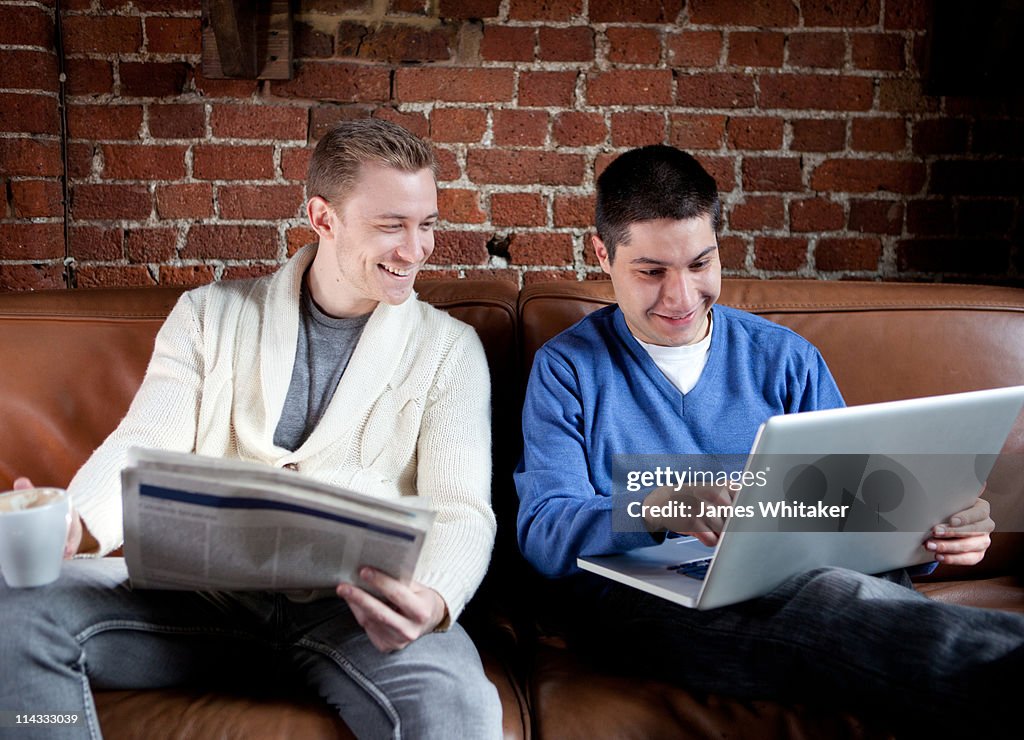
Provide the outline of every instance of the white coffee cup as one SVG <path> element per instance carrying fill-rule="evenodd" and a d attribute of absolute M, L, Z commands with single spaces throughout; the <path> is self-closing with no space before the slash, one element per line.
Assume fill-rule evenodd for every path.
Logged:
<path fill-rule="evenodd" d="M 65 490 L 58 488 L 31 488 L 0 493 L 0 570 L 7 585 L 13 588 L 42 586 L 54 581 L 59 577 L 70 519 L 70 500 Z"/>

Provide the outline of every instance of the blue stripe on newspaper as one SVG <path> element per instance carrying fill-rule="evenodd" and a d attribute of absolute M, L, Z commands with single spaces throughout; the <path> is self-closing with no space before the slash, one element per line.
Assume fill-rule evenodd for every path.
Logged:
<path fill-rule="evenodd" d="M 169 500 L 217 508 L 238 509 L 263 509 L 284 511 L 317 517 L 411 541 L 415 539 L 415 535 L 407 532 L 346 517 L 291 503 L 269 501 L 248 497 L 227 497 L 195 493 L 143 484 L 139 485 L 140 496 Z"/>

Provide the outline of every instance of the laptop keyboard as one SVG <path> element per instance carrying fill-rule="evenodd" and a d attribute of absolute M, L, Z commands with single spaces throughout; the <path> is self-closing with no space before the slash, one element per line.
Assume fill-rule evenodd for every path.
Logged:
<path fill-rule="evenodd" d="M 705 578 L 711 563 L 712 557 L 705 558 L 691 561 L 672 566 L 667 566 L 667 570 L 673 570 L 678 574 L 701 580 Z"/>

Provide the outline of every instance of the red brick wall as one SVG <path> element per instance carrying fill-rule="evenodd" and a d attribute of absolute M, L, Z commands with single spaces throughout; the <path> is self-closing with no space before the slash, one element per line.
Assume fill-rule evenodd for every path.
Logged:
<path fill-rule="evenodd" d="M 311 236 L 300 215 L 308 148 L 331 122 L 347 117 L 386 116 L 433 140 L 440 154 L 442 219 L 431 274 L 518 279 L 585 279 L 598 273 L 589 245 L 594 177 L 618 151 L 662 141 L 694 151 L 718 179 L 725 207 L 721 254 L 730 275 L 1024 283 L 1024 101 L 1018 98 L 955 98 L 923 95 L 922 70 L 929 13 L 925 0 L 447 0 L 301 0 L 295 20 L 296 73 L 291 81 L 217 81 L 202 77 L 199 0 L 66 0 L 61 3 L 67 102 L 66 166 L 63 160 L 53 1 L 0 3 L 0 177 L 5 195 L 0 220 L 0 290 L 63 287 L 66 254 L 73 286 L 199 282 L 270 271 Z M 70 200 L 66 236 L 62 181 L 66 167 Z"/>

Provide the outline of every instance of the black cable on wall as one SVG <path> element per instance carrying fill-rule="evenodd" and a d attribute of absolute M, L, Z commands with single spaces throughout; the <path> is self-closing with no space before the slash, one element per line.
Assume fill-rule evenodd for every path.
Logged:
<path fill-rule="evenodd" d="M 55 46 L 58 68 L 58 108 L 60 124 L 60 147 L 62 166 L 62 175 L 61 179 L 63 210 L 63 232 L 64 254 L 62 275 L 66 288 L 75 288 L 74 262 L 70 248 L 70 193 L 69 144 L 68 140 L 66 76 L 62 21 L 62 0 L 56 0 L 54 11 L 54 28 Z"/>

